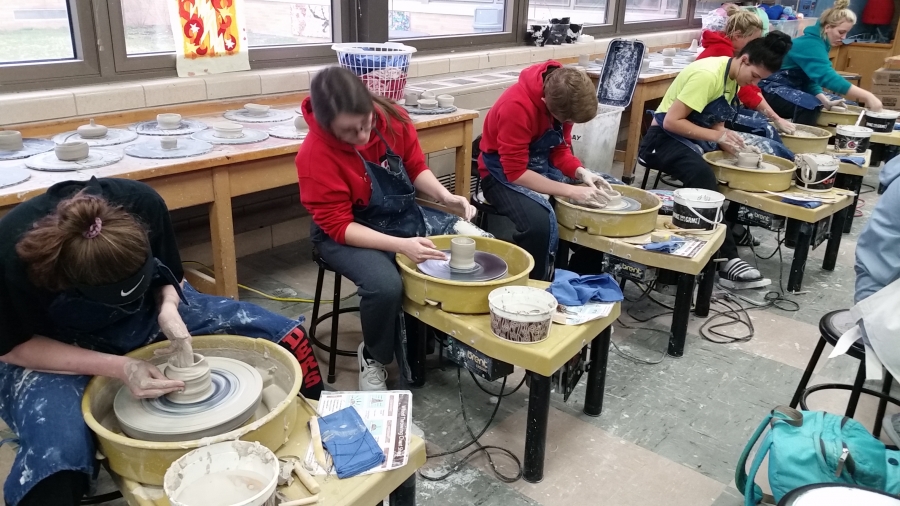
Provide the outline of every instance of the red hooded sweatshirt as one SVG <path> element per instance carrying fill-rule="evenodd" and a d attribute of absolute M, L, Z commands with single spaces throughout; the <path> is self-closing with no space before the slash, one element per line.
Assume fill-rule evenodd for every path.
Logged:
<path fill-rule="evenodd" d="M 330 237 L 338 243 L 345 244 L 345 232 L 348 225 L 354 221 L 353 206 L 367 206 L 373 190 L 360 154 L 367 161 L 381 163 L 386 153 L 386 147 L 373 128 L 368 144 L 361 146 L 354 146 L 339 140 L 317 123 L 312 110 L 310 98 L 306 98 L 300 108 L 309 128 L 309 133 L 301 145 L 295 160 L 298 174 L 301 202 L 312 215 L 312 219 Z M 408 121 L 404 123 L 390 117 L 390 121 L 376 109 L 376 127 L 384 136 L 393 151 L 402 158 L 409 178 L 414 181 L 421 172 L 428 170 L 417 136 L 416 130 L 404 109 L 397 108 Z"/>
<path fill-rule="evenodd" d="M 697 59 L 701 59 L 709 57 L 734 57 L 735 53 L 733 43 L 724 33 L 708 30 L 703 32 L 701 40 L 704 50 L 699 54 Z M 761 91 L 757 86 L 751 85 L 747 85 L 739 87 L 738 94 L 738 98 L 747 108 L 755 110 L 762 101 Z"/>
<path fill-rule="evenodd" d="M 541 137 L 552 125 L 553 120 L 543 100 L 544 75 L 548 68 L 558 68 L 563 66 L 559 63 L 552 60 L 525 68 L 520 74 L 518 82 L 505 91 L 489 111 L 485 118 L 480 146 L 482 152 L 499 153 L 502 166 L 508 180 L 514 182 L 526 171 L 529 158 L 529 145 Z M 583 164 L 571 153 L 571 124 L 564 124 L 563 131 L 564 142 L 550 151 L 550 162 L 567 176 L 575 178 L 575 171 Z M 482 178 L 486 177 L 488 172 L 483 162 L 479 157 L 479 170 Z"/>

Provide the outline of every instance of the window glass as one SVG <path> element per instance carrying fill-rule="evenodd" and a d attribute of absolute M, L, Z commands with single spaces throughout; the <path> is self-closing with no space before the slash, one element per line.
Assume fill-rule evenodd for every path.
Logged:
<path fill-rule="evenodd" d="M 683 10 L 684 0 L 626 0 L 625 9 L 625 22 L 629 23 L 653 21 L 676 19 L 684 18 L 682 14 Z"/>
<path fill-rule="evenodd" d="M 75 58 L 75 53 L 72 34 L 71 19 L 66 0 L 0 0 L 0 64 L 47 61 L 70 60 Z"/>
<path fill-rule="evenodd" d="M 502 1 L 486 0 L 441 0 L 424 2 L 420 0 L 389 0 L 389 36 L 391 40 L 437 36 L 461 35 L 487 33 L 500 33 L 505 31 L 506 3 Z"/>
<path fill-rule="evenodd" d="M 607 23 L 607 0 L 530 0 L 528 11 L 529 25 L 542 24 L 547 24 L 551 19 L 569 17 L 571 23 L 589 25 L 601 25 Z"/>

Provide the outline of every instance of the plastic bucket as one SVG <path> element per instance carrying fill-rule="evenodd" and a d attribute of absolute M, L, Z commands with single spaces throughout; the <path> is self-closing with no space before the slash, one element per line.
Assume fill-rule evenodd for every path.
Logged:
<path fill-rule="evenodd" d="M 867 127 L 851 125 L 838 125 L 836 128 L 835 141 L 835 149 L 841 151 L 854 151 L 858 153 L 865 153 L 869 146 L 870 138 L 874 130 Z"/>
<path fill-rule="evenodd" d="M 834 158 L 828 155 L 821 155 L 817 157 L 806 155 L 797 155 L 796 159 L 797 167 L 796 171 L 797 187 L 812 192 L 826 192 L 833 188 L 840 166 Z"/>
<path fill-rule="evenodd" d="M 721 193 L 704 189 L 688 188 L 674 190 L 674 199 L 672 224 L 677 227 L 684 229 L 691 229 L 712 230 L 723 218 L 722 208 L 725 198 Z"/>
<path fill-rule="evenodd" d="M 871 129 L 875 132 L 892 132 L 897 119 L 900 115 L 900 112 L 884 110 L 885 111 L 878 112 L 866 111 L 863 122 L 863 126 Z"/>

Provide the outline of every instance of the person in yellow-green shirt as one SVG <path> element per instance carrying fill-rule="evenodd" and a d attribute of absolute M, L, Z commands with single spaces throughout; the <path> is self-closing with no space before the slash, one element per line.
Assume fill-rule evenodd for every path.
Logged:
<path fill-rule="evenodd" d="M 735 98 L 739 86 L 755 84 L 779 69 L 783 58 L 791 46 L 791 37 L 781 32 L 770 32 L 766 37 L 753 40 L 735 58 L 719 57 L 695 61 L 682 70 L 666 93 L 659 108 L 655 111 L 653 123 L 640 144 L 639 159 L 645 167 L 656 169 L 681 181 L 685 188 L 697 188 L 717 191 L 718 183 L 712 170 L 702 157 L 703 153 L 720 149 L 733 154 L 749 145 L 754 146 L 762 152 L 793 160 L 793 154 L 780 143 L 766 138 L 733 131 L 727 127 L 735 114 Z M 733 281 L 746 282 L 762 279 L 761 273 L 739 257 L 734 230 L 738 207 L 731 205 L 725 215 L 726 235 L 719 254 L 728 261 L 720 263 L 720 277 Z M 748 231 L 743 231 L 742 244 L 753 240 Z"/>

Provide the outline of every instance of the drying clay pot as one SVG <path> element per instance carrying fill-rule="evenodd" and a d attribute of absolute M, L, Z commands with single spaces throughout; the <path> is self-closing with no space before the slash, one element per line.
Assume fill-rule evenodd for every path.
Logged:
<path fill-rule="evenodd" d="M 243 136 L 242 132 L 243 128 L 242 124 L 227 122 L 224 122 L 213 125 L 214 133 L 215 137 L 228 139 L 239 138 Z"/>
<path fill-rule="evenodd" d="M 644 58 L 642 62 L 641 68 L 640 72 L 643 73 L 647 72 L 650 68 L 650 61 L 648 58 Z"/>
<path fill-rule="evenodd" d="M 583 67 L 587 67 L 590 63 L 590 56 L 587 54 L 583 54 L 578 56 L 578 65 L 582 66 Z"/>
<path fill-rule="evenodd" d="M 429 109 L 436 109 L 438 102 L 433 99 L 419 99 L 418 104 L 419 108 L 428 110 Z"/>
<path fill-rule="evenodd" d="M 450 265 L 451 269 L 465 270 L 473 268 L 475 265 L 474 257 L 476 249 L 476 245 L 474 239 L 467 237 L 456 237 L 451 240 L 450 248 L 451 252 Z"/>
<path fill-rule="evenodd" d="M 0 131 L 0 151 L 18 151 L 23 149 L 24 147 L 22 136 L 19 131 Z"/>
<path fill-rule="evenodd" d="M 178 141 L 177 137 L 160 137 L 160 144 L 163 149 L 176 149 L 178 145 Z"/>
<path fill-rule="evenodd" d="M 745 168 L 757 168 L 759 165 L 761 159 L 761 155 L 757 153 L 751 152 L 743 152 L 737 154 L 737 166 Z"/>
<path fill-rule="evenodd" d="M 162 114 L 157 114 L 157 123 L 159 128 L 163 130 L 173 130 L 177 129 L 181 126 L 182 116 L 179 114 L 167 113 Z"/>
<path fill-rule="evenodd" d="M 407 91 L 405 94 L 405 105 L 410 106 L 416 106 L 420 97 L 419 93 L 414 91 Z"/>
<path fill-rule="evenodd" d="M 433 99 L 435 98 L 435 94 L 433 92 L 429 91 L 423 91 L 419 96 L 420 99 Z"/>
<path fill-rule="evenodd" d="M 453 96 L 449 95 L 439 95 L 437 98 L 438 105 L 442 108 L 447 108 L 453 106 L 455 100 Z"/>
<path fill-rule="evenodd" d="M 80 141 L 82 142 L 71 142 L 60 144 L 55 147 L 55 153 L 58 159 L 62 161 L 77 161 L 87 158 L 89 154 L 89 147 L 86 142 Z"/>
<path fill-rule="evenodd" d="M 674 57 L 676 54 L 676 49 L 674 48 L 666 48 L 662 50 L 661 54 L 666 57 Z"/>
<path fill-rule="evenodd" d="M 91 119 L 89 124 L 80 126 L 77 128 L 77 132 L 82 138 L 89 139 L 95 139 L 104 137 L 108 133 L 108 128 L 102 125 L 97 125 L 93 119 Z"/>
<path fill-rule="evenodd" d="M 250 103 L 244 105 L 244 109 L 247 111 L 250 116 L 263 116 L 267 115 L 270 109 L 270 106 Z"/>
<path fill-rule="evenodd" d="M 671 57 L 664 57 L 663 60 L 663 66 L 666 67 L 670 67 L 674 65 L 674 59 Z"/>
<path fill-rule="evenodd" d="M 186 385 L 182 392 L 175 392 L 167 394 L 167 398 L 173 402 L 183 404 L 198 402 L 207 398 L 212 392 L 212 386 L 210 378 L 210 369 L 205 357 L 199 354 L 194 354 L 194 364 L 187 367 L 177 367 L 170 361 L 165 370 L 165 376 L 169 379 L 183 381 Z"/>
<path fill-rule="evenodd" d="M 302 116 L 297 116 L 294 120 L 294 125 L 296 130 L 303 130 L 307 126 Z"/>

